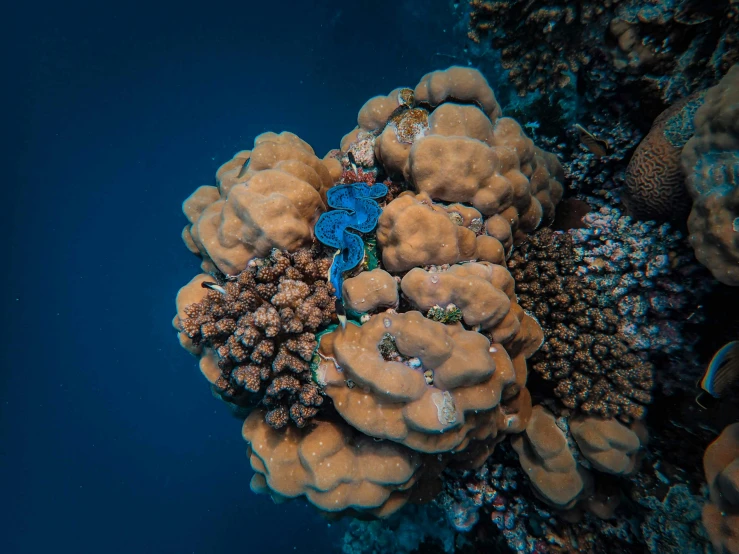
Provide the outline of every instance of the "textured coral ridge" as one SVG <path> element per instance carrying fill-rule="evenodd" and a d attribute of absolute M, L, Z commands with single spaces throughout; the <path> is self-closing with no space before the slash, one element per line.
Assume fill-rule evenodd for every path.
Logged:
<path fill-rule="evenodd" d="M 650 391 L 653 385 L 653 366 L 636 354 L 619 331 L 620 315 L 613 307 L 603 305 L 597 282 L 586 279 L 576 273 L 575 255 L 572 236 L 543 229 L 530 237 L 530 241 L 515 251 L 508 264 L 516 283 L 520 305 L 537 317 L 544 327 L 546 340 L 542 348 L 532 359 L 532 366 L 544 379 L 556 382 L 555 393 L 566 407 L 607 418 L 616 417 L 624 421 L 643 418 L 645 412 L 644 405 L 651 401 Z"/>
<path fill-rule="evenodd" d="M 388 516 L 405 503 L 408 489 L 414 484 L 421 464 L 419 456 L 400 445 L 388 441 L 378 442 L 341 423 L 318 420 L 311 426 L 304 429 L 291 428 L 277 431 L 265 423 L 263 413 L 255 410 L 244 422 L 242 433 L 249 446 L 248 453 L 252 468 L 256 471 L 251 483 L 252 491 L 270 493 L 275 500 L 304 496 L 314 505 L 325 512 L 361 511 L 380 517 Z"/>
<path fill-rule="evenodd" d="M 254 150 L 241 152 L 219 169 L 216 175 L 217 186 L 200 186 L 183 204 L 183 210 L 190 223 L 183 232 L 183 239 L 190 249 L 203 258 L 203 270 L 210 273 L 216 270 L 228 275 L 234 275 L 245 269 L 249 259 L 267 256 L 272 248 L 292 251 L 311 244 L 313 236 L 313 228 L 318 218 L 326 209 L 325 192 L 334 182 L 329 169 L 332 165 L 317 158 L 309 145 L 290 132 L 265 133 L 255 138 Z"/>
<path fill-rule="evenodd" d="M 466 330 L 460 325 L 447 325 L 424 318 L 420 312 L 411 311 L 402 314 L 384 313 L 375 315 L 362 326 L 350 325 L 322 337 L 319 353 L 322 359 L 317 374 L 340 415 L 355 428 L 370 436 L 399 442 L 421 452 L 434 453 L 464 449 L 471 438 L 482 440 L 495 437 L 498 431 L 518 426 L 502 410 L 495 410 L 506 387 L 517 387 L 515 368 L 502 345 L 493 345 L 481 334 Z"/>
<path fill-rule="evenodd" d="M 181 290 L 178 296 L 178 314 L 174 325 L 180 332 L 181 343 L 194 354 L 201 356 L 200 367 L 218 394 L 229 403 L 246 408 L 261 404 L 268 409 L 265 415 L 267 422 L 277 429 L 291 421 L 300 427 L 316 414 L 323 401 L 319 388 L 311 381 L 310 362 L 317 344 L 314 333 L 320 327 L 329 323 L 333 313 L 333 290 L 325 279 L 331 259 L 317 257 L 315 250 L 303 249 L 291 254 L 274 249 L 269 258 L 254 260 L 244 271 L 222 285 L 225 293 L 202 288 L 201 283 L 213 279 L 206 275 L 199 275 Z"/>
<path fill-rule="evenodd" d="M 739 285 L 739 65 L 735 65 L 718 85 L 706 92 L 703 106 L 696 112 L 694 121 L 695 133 L 685 146 L 682 153 L 682 165 L 687 177 L 688 190 L 693 199 L 693 206 L 688 221 L 691 242 L 697 259 L 711 271 L 716 279 L 725 284 L 735 286 Z"/>
<path fill-rule="evenodd" d="M 703 460 L 705 475 L 709 487 L 710 499 L 703 508 L 703 523 L 717 552 L 734 554 L 739 553 L 739 422 L 726 427 L 719 436 L 707 449 Z"/>

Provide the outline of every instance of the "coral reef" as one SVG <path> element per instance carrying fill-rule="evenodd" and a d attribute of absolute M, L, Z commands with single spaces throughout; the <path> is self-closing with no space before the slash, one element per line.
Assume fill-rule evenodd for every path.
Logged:
<path fill-rule="evenodd" d="M 704 104 L 694 115 L 695 134 L 685 145 L 682 155 L 683 168 L 687 177 L 688 190 L 693 199 L 693 206 L 688 222 L 691 242 L 698 260 L 705 265 L 720 282 L 734 286 L 739 284 L 739 65 L 735 65 L 718 85 L 706 92 Z"/>
<path fill-rule="evenodd" d="M 511 2 L 507 0 L 471 0 L 469 17 L 469 37 L 476 43 L 487 42 L 500 53 L 502 65 L 519 94 L 535 91 L 556 91 L 583 80 L 588 94 L 610 96 L 618 89 L 635 88 L 644 96 L 650 95 L 669 104 L 701 88 L 727 71 L 737 60 L 737 31 L 739 11 L 735 3 L 728 0 L 713 2 L 664 2 L 636 0 L 608 0 L 601 2 L 582 0 L 574 2 L 535 0 L 527 2 Z"/>
<path fill-rule="evenodd" d="M 691 494 L 689 488 L 685 485 L 675 485 L 670 488 L 662 502 L 651 496 L 640 502 L 650 511 L 646 516 L 641 526 L 643 537 L 650 554 L 678 554 L 688 552 L 709 554 L 709 549 L 704 532 L 700 524 L 700 517 L 701 509 L 699 497 Z"/>
<path fill-rule="evenodd" d="M 716 552 L 735 554 L 739 551 L 739 423 L 735 423 L 725 428 L 719 436 L 706 450 L 703 462 L 706 480 L 709 487 L 710 498 L 703 508 L 703 522 Z"/>
<path fill-rule="evenodd" d="M 331 259 L 319 257 L 316 250 L 302 249 L 293 254 L 273 249 L 269 258 L 252 260 L 247 268 L 235 277 L 224 282 L 220 291 L 201 288 L 207 276 L 198 276 L 182 289 L 178 297 L 178 316 L 175 322 L 183 341 L 193 345 L 191 352 L 202 355 L 201 365 L 210 369 L 206 374 L 218 394 L 230 403 L 242 407 L 250 407 L 260 404 L 269 409 L 264 417 L 277 429 L 291 421 L 300 426 L 316 414 L 323 401 L 320 389 L 311 381 L 310 362 L 317 344 L 314 332 L 331 321 L 333 313 L 333 288 L 324 280 Z"/>

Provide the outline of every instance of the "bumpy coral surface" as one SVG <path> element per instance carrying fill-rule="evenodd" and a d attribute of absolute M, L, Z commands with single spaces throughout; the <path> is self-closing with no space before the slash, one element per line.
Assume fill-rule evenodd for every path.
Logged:
<path fill-rule="evenodd" d="M 579 469 L 575 460 L 569 449 L 566 437 L 558 427 L 552 414 L 541 406 L 535 406 L 529 423 L 524 433 L 512 437 L 511 444 L 519 456 L 522 467 L 527 474 L 533 487 L 545 501 L 558 508 L 572 507 L 587 483 L 586 473 Z"/>
<path fill-rule="evenodd" d="M 642 418 L 645 412 L 643 405 L 650 402 L 653 383 L 653 366 L 635 353 L 619 335 L 618 326 L 621 319 L 617 311 L 600 303 L 597 284 L 576 275 L 576 258 L 571 235 L 552 232 L 548 229 L 542 229 L 532 236 L 529 241 L 513 254 L 508 264 L 516 282 L 520 304 L 538 318 L 544 328 L 546 340 L 539 353 L 532 358 L 532 366 L 544 379 L 556 381 L 555 393 L 568 408 L 576 408 L 588 414 L 619 418 L 626 421 Z"/>
<path fill-rule="evenodd" d="M 716 440 L 707 448 L 704 458 L 704 468 L 706 480 L 709 486 L 710 500 L 703 508 L 703 522 L 717 552 L 735 554 L 739 551 L 739 422 L 726 427 Z"/>
<path fill-rule="evenodd" d="M 260 403 L 268 408 L 265 418 L 276 429 L 291 421 L 300 427 L 317 412 L 324 399 L 319 389 L 311 380 L 309 363 L 317 344 L 314 334 L 319 327 L 330 322 L 333 312 L 333 290 L 325 279 L 330 259 L 317 257 L 315 251 L 303 249 L 292 254 L 274 250 L 269 258 L 253 260 L 248 267 L 234 278 L 223 283 L 223 292 L 201 288 L 207 276 L 198 276 L 178 294 L 178 316 L 174 324 L 180 331 L 181 341 L 191 345 L 191 352 L 202 355 L 201 366 L 218 394 L 235 405 L 249 407 Z"/>
<path fill-rule="evenodd" d="M 636 433 L 624 425 L 613 419 L 604 420 L 596 417 L 573 418 L 570 422 L 570 429 L 581 452 L 594 468 L 600 471 L 613 474 L 627 474 L 634 471 L 636 464 L 636 454 L 642 446 L 642 442 Z"/>
<path fill-rule="evenodd" d="M 276 500 L 304 496 L 314 505 L 325 512 L 365 512 L 377 516 L 388 516 L 407 502 L 407 490 L 414 484 L 420 464 L 419 456 L 407 448 L 389 441 L 377 442 L 342 423 L 318 420 L 311 427 L 304 429 L 290 428 L 278 431 L 266 423 L 264 414 L 255 410 L 244 422 L 242 433 L 249 446 L 248 453 L 252 467 L 256 472 L 250 485 L 255 492 L 269 492 Z"/>
<path fill-rule="evenodd" d="M 463 449 L 472 438 L 483 440 L 496 437 L 498 430 L 505 432 L 512 423 L 502 411 L 496 408 L 506 387 L 515 385 L 515 371 L 507 352 L 499 345 L 492 345 L 482 334 L 464 330 L 461 325 L 446 325 L 426 319 L 420 312 L 411 311 L 403 314 L 383 313 L 375 315 L 363 326 L 349 325 L 322 337 L 319 353 L 321 362 L 316 374 L 340 415 L 353 426 L 369 436 L 393 440 L 423 452 L 444 452 Z"/>
<path fill-rule="evenodd" d="M 733 67 L 720 83 L 706 93 L 704 105 L 695 113 L 695 135 L 687 143 L 683 151 L 682 162 L 687 178 L 688 188 L 693 199 L 693 206 L 688 223 L 691 242 L 698 260 L 706 266 L 720 282 L 734 286 L 739 285 L 739 65 Z"/>
<path fill-rule="evenodd" d="M 388 203 L 378 221 L 377 236 L 378 244 L 382 249 L 382 261 L 385 269 L 391 272 L 402 272 L 417 266 L 452 264 L 460 261 L 473 260 L 482 260 L 500 264 L 504 259 L 505 253 L 502 244 L 496 238 L 486 235 L 479 235 L 459 222 L 450 217 L 450 210 L 441 205 L 434 204 L 427 194 L 405 194 Z"/>
<path fill-rule="evenodd" d="M 292 251 L 311 244 L 313 227 L 325 208 L 325 191 L 332 186 L 333 182 L 326 164 L 316 156 L 310 146 L 291 133 L 264 133 L 255 139 L 255 146 L 248 156 L 242 152 L 218 171 L 219 187 L 200 187 L 183 203 L 183 210 L 191 223 L 183 233 L 183 238 L 190 249 L 197 252 L 204 260 L 203 269 L 208 272 L 216 270 L 228 275 L 234 275 L 245 269 L 250 259 L 268 255 L 272 247 Z"/>
<path fill-rule="evenodd" d="M 399 302 L 398 285 L 393 276 L 379 268 L 369 271 L 365 271 L 354 277 L 347 279 L 343 285 L 343 297 L 347 308 L 360 313 L 373 312 L 381 308 L 395 308 Z"/>

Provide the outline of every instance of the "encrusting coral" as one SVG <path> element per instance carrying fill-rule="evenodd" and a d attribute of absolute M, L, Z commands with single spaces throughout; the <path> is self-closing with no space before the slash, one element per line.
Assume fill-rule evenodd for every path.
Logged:
<path fill-rule="evenodd" d="M 195 279 L 178 294 L 182 314 L 175 322 L 183 341 L 187 341 L 218 367 L 218 374 L 211 374 L 210 379 L 216 392 L 233 405 L 248 407 L 260 404 L 268 408 L 265 417 L 272 426 L 279 429 L 291 420 L 299 427 L 316 414 L 323 398 L 317 385 L 311 381 L 310 362 L 317 344 L 314 334 L 317 329 L 329 323 L 333 315 L 333 290 L 325 279 L 331 259 L 318 257 L 316 250 L 302 249 L 292 254 L 274 249 L 269 258 L 253 260 L 246 269 L 222 285 L 222 291 L 203 289 L 204 275 Z M 189 303 L 198 289 L 207 291 L 200 301 Z"/>

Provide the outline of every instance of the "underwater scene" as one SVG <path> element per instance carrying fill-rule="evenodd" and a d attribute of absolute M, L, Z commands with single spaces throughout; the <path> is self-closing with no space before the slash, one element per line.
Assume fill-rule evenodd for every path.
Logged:
<path fill-rule="evenodd" d="M 7 75 L 15 75 L 7 104 L 10 244 L 3 303 L 6 325 L 0 408 L 0 492 L 5 499 L 0 552 L 146 553 L 543 554 L 739 554 L 739 0 L 380 0 L 354 3 L 214 3 L 192 8 L 171 4 L 13 6 L 9 15 Z"/>

